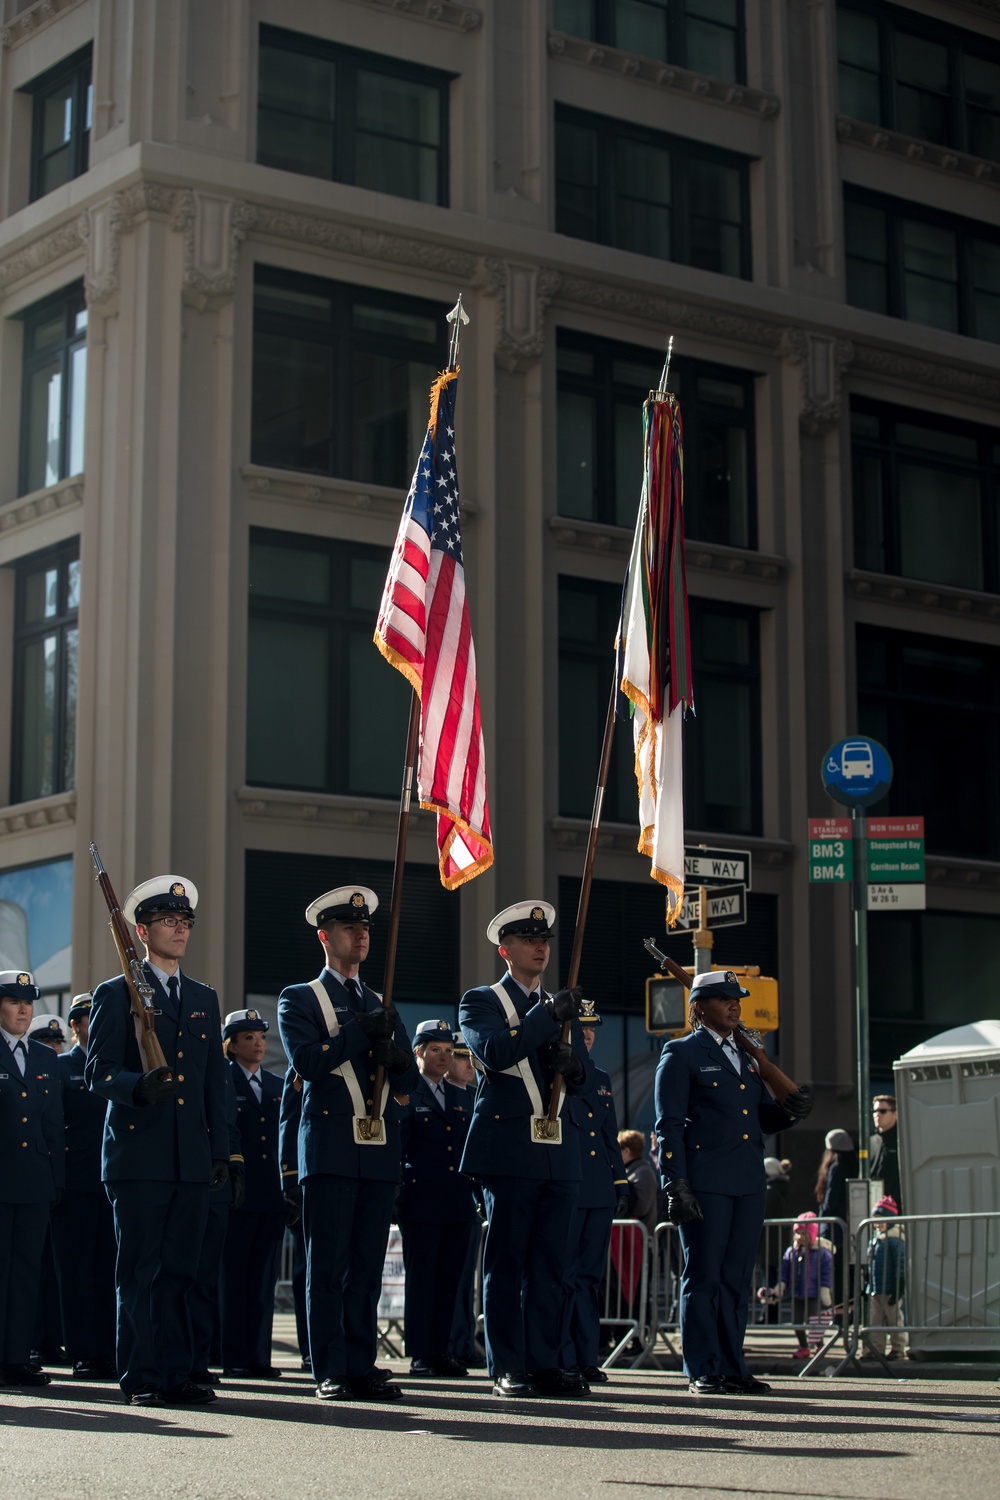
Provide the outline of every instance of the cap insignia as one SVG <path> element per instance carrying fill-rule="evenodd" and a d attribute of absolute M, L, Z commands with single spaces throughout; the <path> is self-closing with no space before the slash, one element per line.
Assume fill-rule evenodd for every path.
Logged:
<path fill-rule="evenodd" d="M 29 986 L 32 982 L 29 974 L 23 972 L 18 974 L 17 981 L 18 984 L 24 986 Z"/>
<path fill-rule="evenodd" d="M 594 1001 L 588 1000 L 581 1000 L 582 1009 L 580 1019 L 583 1024 L 589 1019 L 593 1019 L 596 1012 L 596 1005 Z"/>
<path fill-rule="evenodd" d="M 365 903 L 364 897 L 361 892 L 354 892 L 351 898 L 351 905 L 357 908 L 363 907 Z"/>
<path fill-rule="evenodd" d="M 256 1020 L 259 1018 L 258 1013 L 254 1010 L 248 1010 L 246 1013 L 246 1020 Z"/>
<path fill-rule="evenodd" d="M 736 975 L 733 971 L 726 971 L 725 976 L 725 982 L 731 984 L 735 985 L 739 982 Z"/>
<path fill-rule="evenodd" d="M 541 921 L 545 919 L 545 915 L 544 910 L 540 907 L 534 907 L 531 912 L 531 919 L 537 921 Z"/>
<path fill-rule="evenodd" d="M 171 894 L 178 897 L 183 896 L 186 894 L 184 885 L 179 882 L 175 882 L 171 888 Z"/>

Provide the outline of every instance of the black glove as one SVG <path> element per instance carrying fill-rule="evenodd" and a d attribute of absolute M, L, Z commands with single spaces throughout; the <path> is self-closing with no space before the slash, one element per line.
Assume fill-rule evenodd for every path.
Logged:
<path fill-rule="evenodd" d="M 620 1193 L 617 1196 L 614 1216 L 616 1220 L 624 1220 L 632 1217 L 630 1210 L 631 1206 L 630 1196 L 628 1192 Z"/>
<path fill-rule="evenodd" d="M 143 1074 L 133 1089 L 133 1104 L 142 1107 L 150 1105 L 164 1105 L 175 1097 L 176 1085 L 169 1068 L 161 1067 Z"/>
<path fill-rule="evenodd" d="M 295 1227 L 301 1219 L 302 1197 L 302 1189 L 297 1179 L 287 1179 L 283 1186 L 283 1198 L 287 1207 L 286 1218 L 286 1223 L 289 1228 Z"/>
<path fill-rule="evenodd" d="M 669 1222 L 677 1226 L 696 1220 L 703 1219 L 702 1209 L 689 1184 L 686 1179 L 677 1179 L 667 1184 L 667 1215 Z"/>
<path fill-rule="evenodd" d="M 394 1024 L 393 1015 L 387 1009 L 381 1008 L 376 1011 L 357 1013 L 353 1018 L 369 1040 L 374 1041 L 380 1038 L 391 1038 L 394 1030 Z"/>
<path fill-rule="evenodd" d="M 406 1072 L 410 1066 L 412 1059 L 412 1054 L 399 1048 L 390 1036 L 376 1040 L 372 1048 L 372 1054 L 376 1063 L 381 1065 L 393 1076 L 400 1076 Z"/>
<path fill-rule="evenodd" d="M 210 1183 L 210 1191 L 214 1191 L 219 1189 L 225 1185 L 229 1179 L 229 1165 L 228 1161 L 222 1160 L 212 1162 L 212 1177 Z"/>
<path fill-rule="evenodd" d="M 569 989 L 563 989 L 557 992 L 546 1004 L 554 1019 L 562 1023 L 580 1016 L 582 1008 L 582 991 L 580 987 Z"/>
<path fill-rule="evenodd" d="M 243 1166 L 238 1163 L 229 1163 L 229 1176 L 232 1186 L 232 1201 L 231 1205 L 234 1210 L 239 1210 L 244 1206 L 246 1192 L 245 1183 L 245 1174 Z"/>
<path fill-rule="evenodd" d="M 586 1074 L 583 1062 L 575 1053 L 571 1044 L 558 1042 L 551 1048 L 550 1061 L 555 1072 L 562 1075 L 569 1084 L 580 1085 L 585 1081 Z"/>
<path fill-rule="evenodd" d="M 782 1105 L 786 1113 L 796 1120 L 805 1119 L 811 1112 L 815 1101 L 811 1087 L 803 1084 L 787 1096 Z"/>

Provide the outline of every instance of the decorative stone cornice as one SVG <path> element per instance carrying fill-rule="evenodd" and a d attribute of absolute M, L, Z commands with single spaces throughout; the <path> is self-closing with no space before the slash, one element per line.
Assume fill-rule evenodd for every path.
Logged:
<path fill-rule="evenodd" d="M 795 852 L 795 845 L 788 841 L 749 836 L 713 833 L 685 830 L 685 841 L 688 846 L 700 843 L 717 846 L 721 843 L 750 851 L 754 868 L 781 868 Z M 619 823 L 603 820 L 597 841 L 601 850 L 618 853 L 637 852 L 638 825 Z M 590 824 L 588 820 L 556 816 L 549 823 L 559 849 L 582 850 L 586 848 L 589 835 Z M 648 877 L 648 860 L 644 868 Z"/>
<path fill-rule="evenodd" d="M 764 118 L 774 117 L 780 110 L 780 99 L 775 95 L 594 42 L 558 32 L 548 34 L 548 51 L 553 56 L 641 83 L 703 98 L 714 103 L 749 112 Z"/>
<path fill-rule="evenodd" d="M 224 299 L 235 295 L 239 247 L 257 219 L 257 209 L 244 202 L 185 188 L 176 196 L 170 226 L 184 235 L 183 287 L 188 299 L 204 307 L 216 299 Z"/>
<path fill-rule="evenodd" d="M 360 487 L 350 481 L 322 476 L 300 476 L 288 471 L 248 463 L 239 470 L 249 497 L 297 505 L 317 506 L 326 511 L 369 514 L 399 520 L 406 494 L 401 490 L 375 485 Z"/>
<path fill-rule="evenodd" d="M 178 194 L 172 187 L 152 181 L 141 181 L 92 206 L 81 216 L 83 239 L 87 254 L 85 289 L 88 306 L 96 306 L 108 300 L 117 292 L 119 284 L 121 236 L 149 218 L 170 219 Z"/>
<path fill-rule="evenodd" d="M 788 571 L 789 563 L 786 558 L 745 549 L 698 541 L 688 538 L 686 545 L 686 561 L 689 570 L 745 577 L 775 583 Z M 550 517 L 547 524 L 554 541 L 558 546 L 583 553 L 603 555 L 626 560 L 631 552 L 633 534 L 628 528 L 565 517 Z"/>
<path fill-rule="evenodd" d="M 973 155 L 937 145 L 903 133 L 838 115 L 836 126 L 839 139 L 880 154 L 903 158 L 913 163 L 943 171 L 951 175 L 969 177 L 984 183 L 1000 184 L 1000 164 Z"/>
<path fill-rule="evenodd" d="M 482 12 L 475 7 L 446 0 L 353 0 L 367 8 L 407 15 L 414 18 L 464 31 L 474 31 L 480 27 L 483 19 Z"/>
<path fill-rule="evenodd" d="M 832 430 L 839 424 L 841 416 L 842 376 L 853 360 L 854 348 L 849 341 L 815 333 L 798 327 L 790 327 L 785 330 L 782 347 L 787 359 L 800 366 L 801 393 L 800 428 L 813 437 Z"/>
<path fill-rule="evenodd" d="M 854 340 L 853 347 L 852 374 L 869 374 L 920 390 L 959 396 L 994 405 L 1000 404 L 1000 377 L 949 363 L 944 360 L 930 360 Z"/>
<path fill-rule="evenodd" d="M 348 830 L 361 828 L 371 832 L 395 833 L 398 822 L 398 799 L 382 799 L 297 792 L 267 788 L 243 786 L 235 791 L 236 801 L 244 817 L 251 821 L 278 822 L 300 828 L 311 825 Z M 434 826 L 434 814 L 419 810 L 415 802 L 411 814 L 411 832 L 431 833 Z"/>
<path fill-rule="evenodd" d="M 72 824 L 75 820 L 76 791 L 67 791 L 49 797 L 11 805 L 0 810 L 0 837 L 35 831 L 49 826 Z"/>
<path fill-rule="evenodd" d="M 677 301 L 670 297 L 628 287 L 614 281 L 601 281 L 590 277 L 563 275 L 559 281 L 554 300 L 560 306 L 574 306 L 587 310 L 597 309 L 674 330 L 683 329 L 772 353 L 781 352 L 785 325 L 697 304 Z"/>
<path fill-rule="evenodd" d="M 557 272 L 550 268 L 487 257 L 483 257 L 478 265 L 473 284 L 487 295 L 497 298 L 497 331 L 495 349 L 496 364 L 513 373 L 524 371 L 540 359 L 544 349 L 545 311 L 558 290 L 561 278 Z"/>
<path fill-rule="evenodd" d="M 1000 889 L 1000 863 L 991 861 L 979 861 L 961 858 L 938 856 L 928 853 L 926 857 L 926 883 L 938 889 L 947 888 L 951 889 L 994 891 Z"/>
<path fill-rule="evenodd" d="M 86 214 L 80 214 L 70 220 L 65 221 L 22 248 L 0 261 L 0 299 L 6 294 L 10 287 L 30 275 L 79 252 L 85 243 L 88 230 Z"/>
<path fill-rule="evenodd" d="M 82 506 L 84 494 L 84 481 L 82 476 L 75 476 L 50 487 L 30 493 L 0 508 L 0 535 L 56 513 Z"/>
<path fill-rule="evenodd" d="M 846 575 L 847 590 L 855 598 L 893 604 L 911 609 L 916 608 L 924 611 L 958 615 L 971 619 L 1000 620 L 1000 595 L 958 588 L 952 586 L 852 569 Z"/>
<path fill-rule="evenodd" d="M 435 240 L 404 237 L 379 230 L 362 228 L 327 218 L 261 206 L 256 208 L 253 229 L 254 238 L 268 238 L 331 251 L 364 261 L 377 260 L 414 267 L 472 281 L 476 273 L 478 261 L 474 255 Z"/>
<path fill-rule="evenodd" d="M 0 44 L 11 49 L 49 25 L 62 14 L 82 4 L 84 0 L 36 0 L 36 2 L 10 21 L 0 29 Z"/>

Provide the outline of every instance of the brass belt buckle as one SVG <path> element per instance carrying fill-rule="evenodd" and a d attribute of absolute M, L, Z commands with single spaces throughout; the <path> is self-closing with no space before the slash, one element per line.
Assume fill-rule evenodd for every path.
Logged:
<path fill-rule="evenodd" d="M 532 1116 L 531 1121 L 531 1138 L 533 1143 L 538 1144 L 558 1145 L 562 1144 L 562 1123 L 561 1118 L 553 1121 L 546 1116 Z"/>
<path fill-rule="evenodd" d="M 355 1143 L 361 1145 L 386 1145 L 385 1123 L 383 1118 L 373 1119 L 366 1116 L 355 1116 L 353 1120 L 353 1130 Z"/>

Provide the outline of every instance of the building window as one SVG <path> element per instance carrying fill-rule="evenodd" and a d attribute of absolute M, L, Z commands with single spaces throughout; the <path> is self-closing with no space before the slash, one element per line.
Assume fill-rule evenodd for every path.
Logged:
<path fill-rule="evenodd" d="M 81 287 L 76 286 L 28 309 L 21 317 L 24 325 L 19 493 L 23 494 L 56 484 L 60 480 L 83 471 L 88 316 Z"/>
<path fill-rule="evenodd" d="M 760 834 L 762 830 L 761 797 L 761 736 L 759 622 L 758 611 L 693 597 L 690 602 L 695 715 L 688 715 L 684 733 L 685 826 L 717 834 Z"/>
<path fill-rule="evenodd" d="M 690 607 L 696 715 L 687 715 L 684 731 L 685 821 L 688 827 L 720 834 L 760 833 L 760 678 L 757 611 L 692 598 Z M 613 645 L 620 617 L 621 589 L 615 585 L 562 576 L 559 586 L 559 805 L 562 816 L 590 817 L 614 667 Z M 603 813 L 609 821 L 636 823 L 638 811 L 631 723 L 626 718 L 617 724 Z"/>
<path fill-rule="evenodd" d="M 448 201 L 448 89 L 451 75 L 376 54 L 340 47 L 300 33 L 262 26 L 260 32 L 257 160 L 260 164 L 444 206 Z"/>
<path fill-rule="evenodd" d="M 858 625 L 857 632 L 858 729 L 883 743 L 894 760 L 894 777 L 890 793 L 872 814 L 924 815 L 928 849 L 939 855 L 1000 860 L 1000 785 L 995 770 L 1000 761 L 1000 650 L 972 643 Z"/>
<path fill-rule="evenodd" d="M 883 195 L 848 189 L 844 201 L 847 301 L 857 307 L 985 340 L 1000 342 L 1000 234 L 978 222 L 939 214 Z"/>
<path fill-rule="evenodd" d="M 871 0 L 851 4 L 841 2 L 837 10 L 840 110 L 844 115 L 993 160 L 1000 160 L 1000 47 L 985 36 L 936 22 L 932 18 Z"/>
<path fill-rule="evenodd" d="M 77 694 L 79 575 L 79 542 L 75 539 L 52 551 L 32 556 L 16 563 L 11 802 L 27 801 L 72 789 L 74 784 Z"/>
<path fill-rule="evenodd" d="M 747 158 L 609 118 L 557 106 L 555 149 L 556 179 L 556 230 L 560 233 L 745 279 L 750 276 L 750 254 Z"/>
<path fill-rule="evenodd" d="M 251 531 L 248 669 L 247 779 L 250 784 L 341 794 L 395 796 L 399 793 L 410 693 L 404 678 L 380 659 L 371 640 L 390 557 L 390 549 L 261 529 Z"/>
<path fill-rule="evenodd" d="M 367 985 L 382 990 L 393 873 L 392 861 L 311 855 L 247 849 L 245 868 L 244 985 L 246 994 L 274 997 L 293 980 L 315 974 L 323 959 L 315 931 L 303 921 L 302 912 L 320 893 L 346 884 L 367 886 L 379 897 L 379 908 L 371 926 L 371 948 L 360 975 Z M 423 864 L 407 861 L 392 998 L 401 1005 L 419 1004 L 423 1009 L 417 1020 L 438 1013 L 441 1002 L 460 996 L 460 924 L 461 898 L 441 887 L 436 864 Z M 433 934 L 434 962 L 427 963 L 427 935 Z"/>
<path fill-rule="evenodd" d="M 1000 592 L 1000 488 L 997 477 L 1000 460 L 1000 431 L 855 399 L 851 411 L 855 565 L 861 569 L 981 591 Z"/>
<path fill-rule="evenodd" d="M 633 529 L 638 509 L 643 470 L 642 407 L 651 389 L 658 387 L 664 356 L 652 350 L 558 330 L 558 423 L 557 428 L 558 514 Z M 752 375 L 723 366 L 675 358 L 670 367 L 670 387 L 681 401 L 684 439 L 685 531 L 690 538 L 744 548 L 756 547 L 754 463 L 754 391 Z"/>
<path fill-rule="evenodd" d="M 445 359 L 446 306 L 258 266 L 255 287 L 251 456 L 254 463 L 406 488 L 426 434 L 429 390 Z"/>
<path fill-rule="evenodd" d="M 553 26 L 557 30 L 691 69 L 728 81 L 745 82 L 743 0 L 553 0 Z"/>
<path fill-rule="evenodd" d="M 87 171 L 92 117 L 92 49 L 89 45 L 32 81 L 24 90 L 33 96 L 30 178 L 30 200 L 34 201 Z"/>

